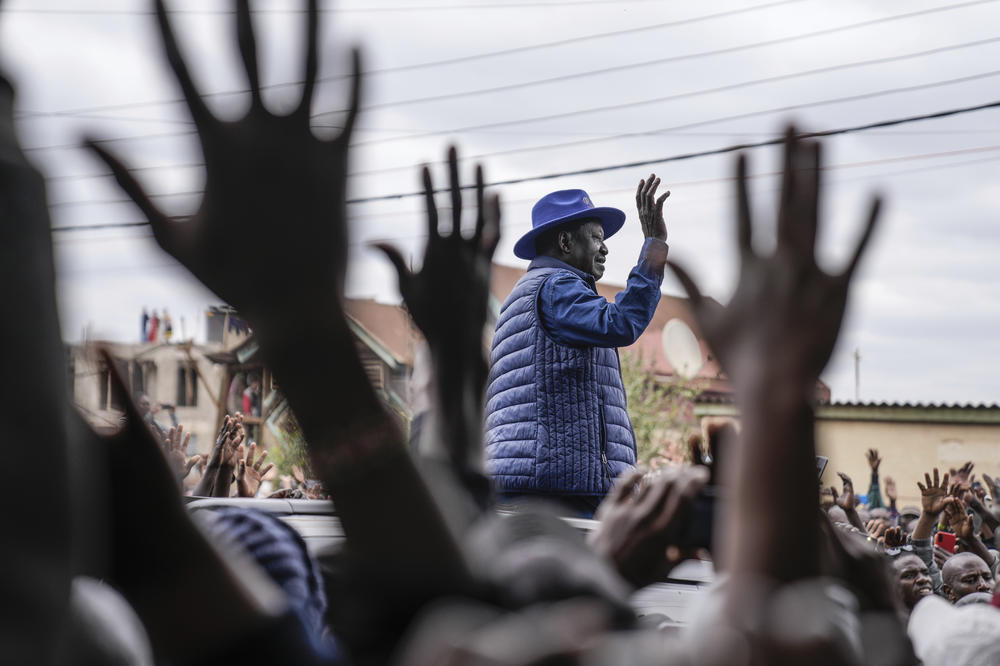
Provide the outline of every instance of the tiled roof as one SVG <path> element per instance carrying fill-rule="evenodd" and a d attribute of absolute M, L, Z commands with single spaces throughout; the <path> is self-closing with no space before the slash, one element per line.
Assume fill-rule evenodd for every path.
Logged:
<path fill-rule="evenodd" d="M 950 410 L 981 411 L 1000 410 L 1000 404 L 992 403 L 964 403 L 906 402 L 864 401 L 836 401 L 820 400 L 820 405 L 827 408 L 837 409 L 906 410 Z M 697 401 L 701 403 L 726 404 L 732 404 L 733 396 L 729 394 L 706 393 L 699 396 Z"/>
<path fill-rule="evenodd" d="M 346 299 L 345 308 L 349 316 L 370 335 L 383 345 L 386 351 L 390 353 L 397 362 L 412 366 L 416 343 L 420 338 L 419 331 L 411 325 L 410 317 L 402 306 L 379 303 L 370 299 Z"/>
<path fill-rule="evenodd" d="M 835 401 L 827 404 L 832 407 L 871 408 L 883 409 L 888 408 L 911 409 L 942 409 L 965 410 L 1000 410 L 1000 404 L 992 403 L 962 403 L 908 402 L 840 401 Z"/>

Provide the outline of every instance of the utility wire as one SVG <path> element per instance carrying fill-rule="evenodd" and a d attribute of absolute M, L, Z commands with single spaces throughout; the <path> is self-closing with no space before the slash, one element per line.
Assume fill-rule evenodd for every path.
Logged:
<path fill-rule="evenodd" d="M 723 154 L 779 144 L 783 142 L 784 138 L 774 138 L 758 142 L 737 144 L 720 148 L 651 159 L 574 170 L 562 172 L 516 178 L 492 182 L 487 185 L 492 187 L 555 179 L 560 177 L 586 175 L 616 170 L 661 164 Z M 799 134 L 798 138 L 814 138 L 854 133 L 872 129 L 894 126 L 907 123 L 953 116 L 988 109 L 1000 107 L 1000 100 L 989 103 L 906 117 L 834 129 Z M 352 199 L 346 202 L 352 204 L 424 196 L 423 192 L 404 193 Z M 461 189 L 474 189 L 475 185 L 466 185 Z M 439 192 L 449 191 L 443 188 L 434 191 Z"/>
<path fill-rule="evenodd" d="M 804 1 L 807 0 L 779 0 L 777 1 L 683 19 L 563 39 L 432 61 L 362 71 L 363 76 L 378 75 L 472 62 L 484 59 L 553 48 L 596 40 L 686 25 Z M 15 116 L 69 116 L 97 111 L 115 110 L 171 104 L 182 104 L 186 102 L 183 97 L 169 100 L 128 103 L 98 106 L 51 112 L 31 112 Z M 203 93 L 203 97 L 225 96 L 250 93 L 249 89 Z M 296 81 L 262 86 L 261 89 L 275 89 L 302 85 L 303 81 Z M 318 83 L 346 79 L 350 74 L 339 74 L 317 78 Z M 978 0 L 957 5 L 951 5 L 941 9 L 956 8 L 998 0 Z"/>
<path fill-rule="evenodd" d="M 585 175 L 629 168 L 661 164 L 723 154 L 779 144 L 784 141 L 784 137 L 775 137 L 767 140 L 737 144 L 719 148 L 612 165 L 607 165 L 554 173 L 508 179 L 488 183 L 487 187 L 493 187 L 554 179 L 562 177 Z M 994 108 L 1000 107 L 1000 100 L 982 104 L 840 128 L 798 134 L 798 138 L 814 138 L 855 133 L 874 129 L 901 125 L 921 121 L 954 116 Z M 347 204 L 355 204 L 425 196 L 423 192 L 403 193 L 348 199 Z M 110 201 L 59 202 L 50 204 L 51 207 L 94 203 L 104 204 L 132 203 L 131 199 L 124 198 Z M 187 196 L 202 194 L 201 190 L 168 194 L 152 195 L 152 197 Z M 449 192 L 447 188 L 434 189 L 435 193 Z M 476 185 L 464 185 L 461 189 L 474 189 Z M 948 154 L 956 154 L 950 150 Z M 132 222 L 127 226 L 135 226 Z M 981 150 L 993 149 L 989 147 Z"/>
<path fill-rule="evenodd" d="M 836 180 L 836 184 L 861 179 L 883 178 L 1000 161 L 1000 155 L 994 156 L 930 165 Z M 879 163 L 899 162 L 911 159 L 924 159 L 963 153 L 968 151 L 945 151 L 940 153 L 934 153 L 849 163 L 829 165 L 820 168 L 824 171 L 869 166 Z M 50 230 L 54 233 L 61 232 L 99 230 L 136 227 L 149 227 L 149 222 L 121 222 L 55 227 Z M 380 241 L 393 242 L 426 238 L 426 233 L 351 241 L 350 246 L 361 246 Z M 349 217 L 349 222 L 364 219 L 407 216 L 414 216 L 414 211 L 393 211 L 388 212 L 365 214 L 355 214 Z M 115 241 L 133 238 L 152 238 L 151 233 L 140 236 L 128 236 L 120 235 L 85 238 L 73 237 L 63 237 L 74 242 L 103 241 Z M 709 179 L 704 179 L 672 183 L 671 187 L 686 185 L 699 185 L 733 181 L 736 177 L 721 177 Z M 748 174 L 748 180 L 757 180 L 781 175 L 779 171 L 763 173 Z M 535 199 L 504 200 L 504 206 L 533 203 Z M 616 188 L 590 192 L 594 194 L 607 194 L 628 191 L 632 191 L 628 188 Z M 523 226 L 526 222 L 504 222 L 504 229 L 519 226 Z M 982 151 L 1000 149 L 1000 145 L 981 149 Z M 711 199 L 703 201 L 716 201 L 719 199 Z"/>
<path fill-rule="evenodd" d="M 647 105 L 743 88 L 756 85 L 852 68 L 898 61 L 966 48 L 980 46 L 1000 41 L 1000 36 L 945 46 L 910 53 L 840 64 L 687 92 L 611 105 L 581 109 L 554 114 L 468 126 L 445 130 L 435 130 L 398 137 L 387 137 L 352 143 L 353 147 L 359 147 L 401 140 L 424 138 L 446 134 L 455 134 L 565 118 Z M 633 136 L 664 133 L 669 129 L 646 132 L 618 134 L 534 147 L 522 147 L 494 153 L 473 156 L 469 159 L 559 147 L 581 145 Z M 902 88 L 889 89 L 852 97 L 839 98 L 777 109 L 783 111 L 842 101 L 852 101 L 880 95 L 913 90 L 969 80 L 994 74 L 989 73 L 970 78 L 966 77 Z M 113 143 L 170 138 L 197 134 L 195 129 L 185 131 L 135 135 L 97 139 L 96 143 Z M 72 143 L 23 148 L 25 152 L 74 149 L 79 148 L 80 144 Z M 393 167 L 357 172 L 351 175 L 368 175 L 412 168 L 408 165 L 404 167 Z M 683 125 L 673 129 L 683 129 L 707 123 L 723 122 L 719 119 L 688 125 Z M 750 115 L 758 115 L 768 111 L 760 111 Z M 735 116 L 729 119 L 735 119 L 750 116 Z M 321 113 L 313 116 L 315 118 L 326 114 Z"/>
<path fill-rule="evenodd" d="M 868 136 L 902 137 L 907 136 L 965 136 L 991 134 L 1000 134 L 1000 127 L 993 129 L 925 130 L 870 132 Z M 674 136 L 682 138 L 709 137 L 720 137 L 735 138 L 765 136 L 782 136 L 781 132 L 765 131 L 727 132 L 675 132 Z M 113 178 L 114 174 L 109 171 L 102 172 L 55 175 L 45 175 L 46 182 L 51 183 L 85 180 L 93 180 Z M 166 170 L 201 169 L 205 167 L 203 162 L 179 164 L 160 164 L 128 168 L 129 173 Z M 586 134 L 613 136 L 611 132 L 596 133 L 578 132 L 566 132 L 573 135 Z M 664 131 L 660 134 L 670 134 Z M 413 167 L 398 167 L 400 169 Z M 355 174 L 348 174 L 349 178 Z"/>
<path fill-rule="evenodd" d="M 743 88 L 751 86 L 871 65 L 882 64 L 998 42 L 999 36 L 985 39 L 903 54 L 834 65 L 746 81 L 682 93 L 546 115 L 477 125 L 451 130 L 435 130 L 402 136 L 378 138 L 354 143 L 355 147 L 438 135 L 448 133 L 484 129 L 567 118 L 614 110 L 625 109 Z M 515 84 L 514 87 L 522 87 L 619 70 L 645 66 L 663 61 L 648 61 L 639 63 L 553 78 L 522 84 Z M 434 101 L 433 97 L 414 101 Z M 393 106 L 387 103 L 379 106 Z"/>
<path fill-rule="evenodd" d="M 364 76 L 461 63 L 485 58 L 554 47 L 584 41 L 693 23 L 805 0 L 779 0 L 781 1 L 664 23 L 591 35 L 455 58 L 366 71 Z M 930 8 L 922 10 L 889 16 L 761 42 L 690 54 L 685 54 L 649 62 L 656 64 L 734 52 L 825 35 L 887 22 L 996 2 L 998 0 L 974 0 L 967 2 Z M 54 112 L 32 112 L 22 117 L 49 117 L 70 116 L 97 111 L 115 110 L 165 104 L 180 104 L 186 101 L 182 98 L 172 100 L 109 105 Z M 248 89 L 204 93 L 203 98 L 248 93 Z M 301 81 L 261 86 L 267 89 L 302 85 Z M 350 75 L 345 74 L 321 78 L 317 81 L 327 81 L 344 79 Z M 611 68 L 604 70 L 595 70 L 596 74 L 615 70 Z M 581 73 L 571 76 L 586 76 L 590 73 Z M 645 66 L 645 64 L 623 66 L 626 67 Z"/>
<path fill-rule="evenodd" d="M 908 59 L 1000 42 L 1000 36 L 984 39 L 891 56 L 834 65 L 735 83 L 718 87 L 619 104 L 575 111 L 541 118 L 563 117 L 593 113 L 608 110 L 633 107 L 740 88 L 864 66 L 902 61 Z M 662 58 L 575 73 L 493 87 L 377 103 L 361 107 L 361 110 L 371 110 L 465 98 L 561 82 L 581 78 L 645 67 L 672 61 L 677 57 Z M 314 119 L 330 114 L 346 113 L 345 109 L 315 114 Z M 388 139 L 393 140 L 410 138 L 405 136 Z M 517 122 L 530 122 L 536 119 L 531 119 Z"/>
<path fill-rule="evenodd" d="M 878 58 L 839 64 L 734 83 L 716 87 L 633 101 L 565 112 L 543 116 L 495 123 L 488 126 L 472 126 L 473 130 L 564 118 L 642 106 L 728 91 L 764 84 L 867 66 L 884 64 L 1000 42 L 1000 36 Z M 583 72 L 488 88 L 386 102 L 364 106 L 361 110 L 371 110 L 406 105 L 441 101 L 488 94 L 547 84 L 609 72 L 642 67 L 663 62 L 660 59 Z M 430 136 L 451 131 L 460 132 L 471 128 L 463 128 L 456 130 L 436 130 L 415 134 L 356 142 L 356 146 Z M 176 119 L 149 119 L 119 118 L 112 116 L 89 116 L 108 120 L 174 123 L 194 126 L 193 121 Z M 313 114 L 313 119 L 346 112 L 341 110 Z M 407 132 L 411 130 L 389 130 L 385 128 L 357 128 L 364 131 L 390 131 Z M 172 134 L 160 134 L 149 137 L 168 137 Z M 117 140 L 132 140 L 131 136 Z"/>
<path fill-rule="evenodd" d="M 567 0 L 563 2 L 521 2 L 470 4 L 414 5 L 363 7 L 318 8 L 319 13 L 339 14 L 344 13 L 362 13 L 465 10 L 490 9 L 557 8 L 567 6 L 576 6 L 657 2 L 661 0 Z M 19 14 L 107 16 L 144 16 L 157 14 L 152 10 L 80 9 L 64 8 L 13 8 L 4 13 Z M 167 9 L 169 15 L 234 15 L 236 10 L 214 9 Z M 253 14 L 304 14 L 308 11 L 304 8 L 252 9 Z"/>
<path fill-rule="evenodd" d="M 856 101 L 905 92 L 912 92 L 941 86 L 967 82 L 999 75 L 1000 69 L 988 72 L 923 84 L 876 91 L 849 96 L 796 104 L 687 123 L 658 129 L 625 133 L 602 137 L 594 137 L 544 145 L 513 148 L 468 156 L 464 160 L 477 160 L 507 155 L 574 147 L 624 139 L 655 135 L 730 121 L 800 110 L 828 104 Z M 380 168 L 354 172 L 352 176 L 365 176 L 415 168 L 411 165 L 405 166 Z M 464 130 L 455 130 L 456 133 Z"/>

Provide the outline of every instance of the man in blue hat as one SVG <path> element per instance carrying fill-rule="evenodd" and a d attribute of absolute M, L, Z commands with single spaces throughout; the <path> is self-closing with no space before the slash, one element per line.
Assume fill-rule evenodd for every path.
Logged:
<path fill-rule="evenodd" d="M 636 460 L 635 436 L 628 416 L 617 347 L 633 344 L 649 324 L 658 304 L 668 249 L 662 207 L 670 192 L 655 198 L 660 181 L 654 174 L 639 183 L 636 195 L 639 220 L 646 240 L 625 289 L 610 303 L 596 292 L 596 281 L 604 275 L 608 239 L 624 225 L 625 212 L 614 208 L 596 207 L 583 189 L 552 192 L 537 202 L 532 211 L 532 229 L 515 244 L 514 255 L 532 262 L 502 307 L 493 340 L 486 409 L 486 465 L 502 501 L 515 502 L 523 497 L 542 496 L 559 500 L 576 515 L 590 517 L 619 474 L 634 467 Z"/>

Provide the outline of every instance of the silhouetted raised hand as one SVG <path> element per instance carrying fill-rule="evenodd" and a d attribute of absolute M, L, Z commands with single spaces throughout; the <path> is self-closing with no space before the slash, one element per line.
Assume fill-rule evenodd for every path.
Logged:
<path fill-rule="evenodd" d="M 778 246 L 773 254 L 759 254 L 752 247 L 752 222 L 746 183 L 746 158 L 741 154 L 737 166 L 739 273 L 737 290 L 725 308 L 702 296 L 700 289 L 684 268 L 675 261 L 668 262 L 687 292 L 702 332 L 725 369 L 737 382 L 745 372 L 740 364 L 758 364 L 764 358 L 769 359 L 768 370 L 774 377 L 799 382 L 796 388 L 812 395 L 814 384 L 830 357 L 841 326 L 851 279 L 876 225 L 881 204 L 878 198 L 873 199 L 862 235 L 849 262 L 841 273 L 827 274 L 816 264 L 815 245 L 819 227 L 820 147 L 818 143 L 795 140 L 795 128 L 789 128 L 786 135 L 782 191 L 777 223 Z"/>
<path fill-rule="evenodd" d="M 335 298 L 340 293 L 346 269 L 348 247 L 344 212 L 347 152 L 359 104 L 360 68 L 359 53 L 353 52 L 352 91 L 342 133 L 331 141 L 315 137 L 310 126 L 310 112 L 317 69 L 318 10 L 316 0 L 308 0 L 304 91 L 297 109 L 285 117 L 271 113 L 262 102 L 249 3 L 245 0 L 236 3 L 239 50 L 250 86 L 251 104 L 244 118 L 227 122 L 214 116 L 203 100 L 182 57 L 163 0 L 156 0 L 155 7 L 167 58 L 183 92 L 198 133 L 206 169 L 204 198 L 194 216 L 181 222 L 170 218 L 157 206 L 122 161 L 91 140 L 90 145 L 110 167 L 121 186 L 148 218 L 157 242 L 214 291 L 259 326 L 259 315 L 296 314 L 301 306 Z"/>
<path fill-rule="evenodd" d="M 463 206 L 456 148 L 448 150 L 451 206 L 451 220 L 444 234 L 439 229 L 439 219 L 430 171 L 425 166 L 422 173 L 427 211 L 428 240 L 421 269 L 415 273 L 410 271 L 398 250 L 384 242 L 376 245 L 393 263 L 398 275 L 400 291 L 408 310 L 423 333 L 431 350 L 434 366 L 437 404 L 449 407 L 436 413 L 443 430 L 440 436 L 454 464 L 460 469 L 481 467 L 482 400 L 488 368 L 483 345 L 483 329 L 487 316 L 492 258 L 500 236 L 500 205 L 496 195 L 486 200 L 481 166 L 476 167 L 476 212 L 474 232 L 466 238 L 461 231 Z"/>
<path fill-rule="evenodd" d="M 735 478 L 730 480 L 734 495 L 721 555 L 737 577 L 741 572 L 787 581 L 815 575 L 819 570 L 819 532 L 815 516 L 818 510 L 815 476 L 814 402 L 816 382 L 832 353 L 843 319 L 851 279 L 876 225 L 881 200 L 874 198 L 863 232 L 846 269 L 834 275 L 821 270 L 816 261 L 816 240 L 819 229 L 820 147 L 816 142 L 798 140 L 794 126 L 786 131 L 782 187 L 777 222 L 777 246 L 773 253 L 761 254 L 752 246 L 753 226 L 748 195 L 746 157 L 738 157 L 736 178 L 737 198 L 736 226 L 740 263 L 737 287 L 726 307 L 704 297 L 696 282 L 677 261 L 668 262 L 690 298 L 690 305 L 707 342 L 732 380 L 744 419 Z M 796 525 L 797 537 L 792 544 L 785 537 L 789 525 Z"/>
<path fill-rule="evenodd" d="M 79 488 L 88 493 L 91 479 L 70 457 L 67 384 L 65 380 L 65 348 L 61 339 L 56 303 L 51 229 L 43 177 L 24 156 L 15 133 L 13 86 L 0 74 L 0 290 L 0 305 L 10 316 L 4 324 L 2 358 L 5 376 L 21 380 L 5 382 L 0 392 L 4 406 L 13 417 L 5 419 L 0 431 L 5 468 L 19 470 L 7 475 L 5 490 L 10 497 L 19 499 L 4 514 L 4 537 L 0 542 L 0 583 L 7 612 L 0 630 L 5 659 L 12 663 L 56 663 L 66 660 L 55 655 L 69 621 L 71 579 L 79 546 L 74 537 L 93 533 L 89 524 L 71 530 L 71 521 L 89 521 L 96 518 L 91 512 L 74 510 L 71 489 Z M 39 485 L 38 476 L 44 471 L 45 481 Z M 71 473 L 79 473 L 81 478 L 71 480 Z"/>

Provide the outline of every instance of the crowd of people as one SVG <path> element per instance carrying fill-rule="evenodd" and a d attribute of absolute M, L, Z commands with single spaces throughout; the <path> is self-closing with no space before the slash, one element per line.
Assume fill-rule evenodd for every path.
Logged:
<path fill-rule="evenodd" d="M 896 507 L 896 482 L 879 483 L 880 455 L 870 451 L 872 478 L 865 506 L 844 474 L 840 490 L 817 487 L 813 390 L 837 340 L 853 274 L 878 223 L 880 201 L 874 199 L 854 253 L 842 271 L 829 274 L 818 267 L 820 145 L 787 131 L 775 252 L 754 251 L 745 155 L 736 164 L 738 283 L 726 307 L 707 299 L 682 265 L 661 255 L 683 285 L 703 334 L 730 378 L 741 413 L 739 428 L 728 426 L 702 464 L 622 474 L 596 510 L 597 526 L 586 540 L 543 503 L 525 503 L 515 515 L 499 515 L 487 470 L 483 431 L 488 365 L 482 349 L 491 262 L 500 234 L 500 202 L 485 192 L 483 171 L 476 170 L 474 231 L 462 234 L 463 200 L 457 151 L 449 152 L 450 220 L 440 223 L 430 171 L 424 170 L 428 239 L 422 267 L 414 273 L 391 247 L 382 247 L 399 271 L 400 291 L 430 350 L 432 404 L 416 454 L 366 378 L 342 304 L 349 249 L 345 199 L 347 165 L 362 85 L 360 52 L 352 52 L 353 83 L 341 134 L 320 140 L 309 127 L 319 48 L 317 1 L 308 0 L 302 102 L 288 115 L 273 115 L 262 102 L 248 2 L 236 2 L 237 41 L 252 92 L 250 108 L 242 119 L 223 122 L 209 111 L 182 58 L 163 0 L 154 2 L 167 59 L 186 98 L 204 154 L 207 176 L 202 204 L 188 220 L 165 215 L 123 162 L 96 140 L 87 141 L 149 221 L 157 243 L 251 322 L 264 360 L 289 400 L 308 445 L 313 469 L 334 505 L 346 539 L 342 553 L 318 567 L 295 532 L 266 514 L 237 507 L 194 517 L 182 503 L 178 482 L 204 461 L 197 495 L 253 497 L 268 469 L 235 416 L 227 420 L 208 459 L 189 458 L 183 428 L 154 432 L 115 374 L 126 412 L 117 432 L 99 437 L 68 404 L 54 289 L 52 247 L 43 178 L 25 159 L 14 130 L 13 85 L 0 77 L 0 261 L 5 309 L 22 315 L 7 322 L 2 353 L 12 377 L 0 394 L 17 418 L 4 421 L 5 462 L 20 473 L 9 481 L 20 506 L 6 510 L 0 547 L 1 661 L 19 664 L 762 664 L 1000 664 L 1000 615 L 992 589 L 997 566 L 994 480 L 977 484 L 971 463 L 942 475 L 935 468 L 919 481 L 921 507 Z M 628 597 L 688 557 L 711 557 L 717 575 L 687 626 L 670 631 L 638 622 Z M 709 495 L 714 532 L 706 544 L 689 534 Z"/>

